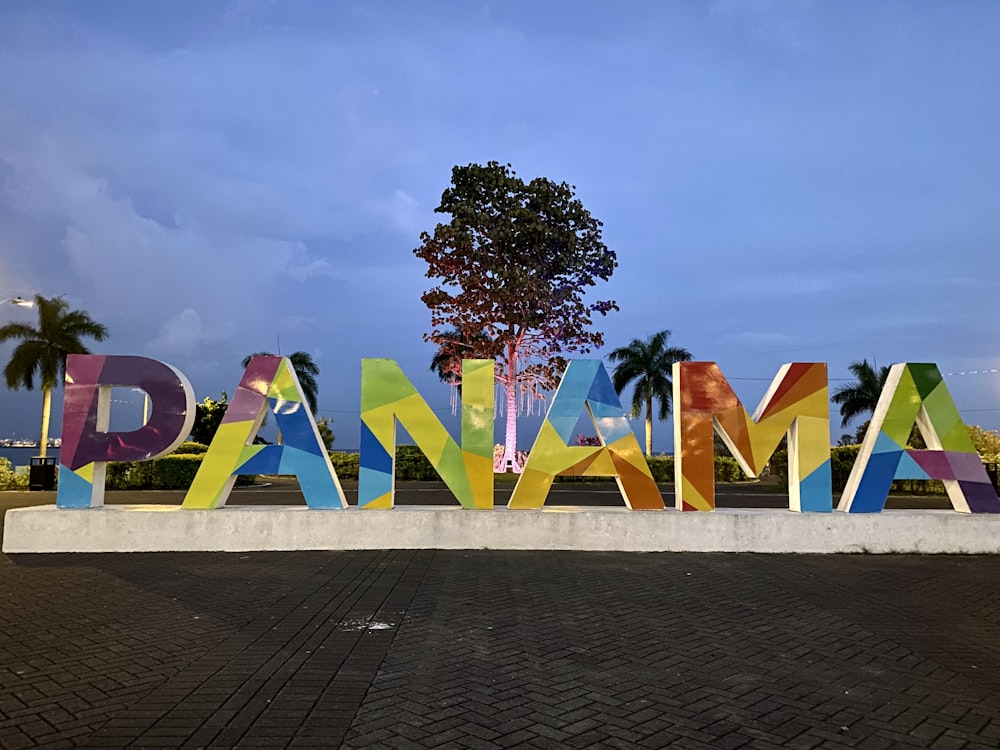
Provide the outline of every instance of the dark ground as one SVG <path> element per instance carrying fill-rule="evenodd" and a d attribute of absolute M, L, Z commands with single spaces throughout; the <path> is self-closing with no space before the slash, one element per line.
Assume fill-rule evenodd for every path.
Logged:
<path fill-rule="evenodd" d="M 1000 748 L 1000 558 L 989 556 L 831 556 L 387 550 L 356 552 L 25 555 L 0 557 L 0 747 L 92 748 L 479 747 L 874 748 Z M 578 504 L 619 502 L 613 485 L 559 485 L 552 499 Z M 761 487 L 720 488 L 720 504 L 786 503 Z M 234 492 L 236 502 L 301 502 L 281 484 Z M 444 502 L 440 487 L 401 485 L 399 502 Z M 0 493 L 0 507 L 51 500 L 51 493 Z M 141 493 L 142 502 L 170 502 L 168 493 Z M 112 501 L 136 502 L 126 494 L 108 493 Z"/>

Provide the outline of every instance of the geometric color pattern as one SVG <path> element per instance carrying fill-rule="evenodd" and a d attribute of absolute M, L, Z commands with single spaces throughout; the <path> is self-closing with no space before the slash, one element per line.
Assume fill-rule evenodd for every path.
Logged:
<path fill-rule="evenodd" d="M 462 360 L 461 445 L 457 444 L 426 402 L 394 360 L 367 358 L 362 360 L 361 389 L 361 419 L 359 485 L 359 509 L 391 509 L 394 503 L 396 438 L 397 421 L 401 424 L 463 507 L 467 509 L 493 509 L 494 362 L 490 360 Z"/>
<path fill-rule="evenodd" d="M 883 510 L 893 479 L 933 479 L 942 481 L 955 510 L 967 513 L 1000 513 L 1000 502 L 937 366 L 929 363 L 901 363 L 892 366 L 839 504 L 839 510 L 855 513 L 869 513 Z M 915 424 L 929 449 L 925 450 L 907 449 L 905 445 Z"/>
<path fill-rule="evenodd" d="M 676 507 L 680 510 L 715 510 L 714 434 L 718 433 L 745 473 L 752 477 L 758 477 L 783 437 L 788 437 L 789 508 L 794 511 L 829 512 L 832 508 L 828 381 L 826 363 L 790 363 L 780 369 L 752 417 L 747 412 L 715 362 L 681 362 L 673 364 L 673 383 Z"/>
<path fill-rule="evenodd" d="M 570 360 L 508 505 L 509 509 L 537 509 L 542 507 L 556 476 L 614 476 L 627 508 L 634 510 L 665 510 L 664 502 L 604 366 L 600 360 Z M 600 442 L 600 446 L 570 446 L 576 425 L 584 409 L 590 418 Z"/>
<path fill-rule="evenodd" d="M 295 475 L 308 507 L 312 509 L 339 509 L 347 506 L 346 499 L 323 443 L 295 372 L 287 358 L 275 356 L 253 356 L 250 361 L 183 502 L 183 507 L 189 509 L 212 509 L 224 506 L 238 474 L 272 474 Z M 268 411 L 273 414 L 282 438 L 282 445 L 254 445 L 254 440 Z"/>
<path fill-rule="evenodd" d="M 82 508 L 103 506 L 106 462 L 150 460 L 171 453 L 188 436 L 195 417 L 193 389 L 183 374 L 166 364 L 144 357 L 70 354 L 67 359 L 57 506 L 61 508 Z M 136 430 L 125 432 L 109 432 L 111 392 L 112 387 L 141 388 L 148 396 L 152 410 L 146 423 Z"/>

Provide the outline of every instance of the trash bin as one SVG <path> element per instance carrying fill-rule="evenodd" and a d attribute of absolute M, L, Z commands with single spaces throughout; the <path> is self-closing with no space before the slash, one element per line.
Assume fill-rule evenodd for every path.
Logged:
<path fill-rule="evenodd" d="M 994 463 L 987 463 L 985 465 L 987 473 L 992 482 L 995 491 L 1000 492 L 1000 464 Z"/>
<path fill-rule="evenodd" d="M 30 459 L 29 476 L 29 491 L 50 491 L 55 489 L 56 475 L 56 459 L 53 457 L 41 457 L 37 456 Z"/>

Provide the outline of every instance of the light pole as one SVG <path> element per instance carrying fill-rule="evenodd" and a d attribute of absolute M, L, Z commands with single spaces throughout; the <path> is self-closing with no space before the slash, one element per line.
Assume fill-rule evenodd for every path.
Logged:
<path fill-rule="evenodd" d="M 25 300 L 19 296 L 17 297 L 0 300 L 0 305 L 4 304 L 9 303 L 22 307 L 31 308 L 35 305 L 33 300 Z"/>
<path fill-rule="evenodd" d="M 143 410 L 142 425 L 145 426 L 149 418 L 150 402 L 148 393 L 140 388 L 132 388 L 131 391 L 142 394 L 143 398 Z"/>

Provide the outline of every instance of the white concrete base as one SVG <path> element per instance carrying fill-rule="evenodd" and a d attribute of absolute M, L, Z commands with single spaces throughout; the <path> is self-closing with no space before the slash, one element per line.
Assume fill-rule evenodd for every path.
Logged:
<path fill-rule="evenodd" d="M 404 549 L 479 549 L 655 552 L 659 551 L 791 553 L 938 553 L 991 554 L 1000 552 L 1000 515 L 971 515 L 939 510 L 895 510 L 876 514 L 796 513 L 780 509 L 721 509 L 714 512 L 632 511 L 622 508 L 554 508 L 537 511 L 470 511 L 455 507 L 408 506 L 387 510 L 318 511 L 303 507 L 249 506 L 200 511 L 160 505 L 125 505 L 71 511 L 50 506 L 16 508 L 5 513 L 3 552 L 7 553 Z"/>

